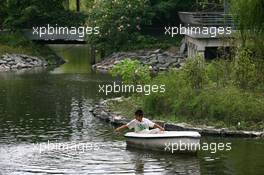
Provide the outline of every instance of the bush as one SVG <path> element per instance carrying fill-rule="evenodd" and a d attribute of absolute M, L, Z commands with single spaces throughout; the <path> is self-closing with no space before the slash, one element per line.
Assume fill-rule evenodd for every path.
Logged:
<path fill-rule="evenodd" d="M 230 84 L 231 84 L 232 63 L 231 61 L 222 59 L 216 59 L 218 60 L 214 60 L 209 64 L 208 64 L 206 68 L 206 72 L 208 76 L 208 79 L 210 83 L 216 84 L 216 87 L 224 87 Z"/>
<path fill-rule="evenodd" d="M 33 44 L 32 42 L 24 37 L 22 33 L 18 32 L 11 32 L 13 33 L 9 33 L 1 35 L 0 39 L 0 43 L 3 44 L 8 45 L 14 47 L 20 47 L 24 46 L 22 47 L 32 46 Z"/>
<path fill-rule="evenodd" d="M 111 70 L 111 74 L 114 76 L 119 76 L 121 77 L 123 82 L 127 84 L 144 84 L 150 81 L 151 77 L 150 76 L 150 72 L 148 66 L 143 65 L 137 60 L 132 60 L 128 58 L 121 61 L 121 62 L 114 66 L 115 67 Z"/>
<path fill-rule="evenodd" d="M 201 89 L 205 85 L 208 83 L 208 78 L 206 72 L 206 65 L 205 60 L 202 56 L 198 56 L 194 58 L 189 58 L 186 63 L 184 67 L 183 66 L 183 70 L 185 73 L 186 78 L 192 87 L 195 88 Z"/>
<path fill-rule="evenodd" d="M 246 91 L 239 85 L 232 85 L 233 78 L 231 75 L 231 71 L 239 71 L 231 69 L 233 65 L 229 60 L 216 60 L 206 65 L 200 57 L 193 59 L 189 59 L 186 65 L 182 70 L 172 71 L 160 74 L 152 80 L 152 84 L 164 84 L 166 87 L 166 92 L 161 94 L 152 94 L 142 98 L 144 111 L 154 116 L 164 116 L 163 120 L 169 120 L 174 118 L 193 123 L 211 124 L 215 123 L 222 126 L 237 127 L 238 122 L 242 123 L 240 127 L 251 129 L 260 129 L 264 114 L 264 96 L 256 93 Z M 251 81 L 252 76 L 245 76 L 243 80 Z M 239 70 L 248 68 L 240 65 Z"/>
<path fill-rule="evenodd" d="M 239 50 L 236 55 L 234 60 L 233 71 L 233 80 L 235 84 L 236 86 L 237 84 L 240 88 L 247 89 L 254 89 L 258 83 L 257 80 L 257 74 L 256 67 L 250 55 L 250 52 L 245 50 Z"/>
<path fill-rule="evenodd" d="M 170 115 L 175 113 L 175 106 L 174 106 L 176 101 L 179 102 L 179 109 L 181 105 L 181 104 L 185 104 L 187 103 L 180 103 L 182 102 L 177 99 L 183 99 L 182 95 L 184 94 L 184 90 L 188 91 L 190 88 L 189 84 L 188 84 L 182 71 L 171 71 L 167 73 L 161 73 L 151 81 L 151 84 L 159 85 L 165 85 L 166 89 L 165 93 L 153 94 L 152 95 L 143 97 L 143 105 L 146 112 L 152 115 Z M 185 94 L 187 95 L 191 94 L 189 92 Z"/>

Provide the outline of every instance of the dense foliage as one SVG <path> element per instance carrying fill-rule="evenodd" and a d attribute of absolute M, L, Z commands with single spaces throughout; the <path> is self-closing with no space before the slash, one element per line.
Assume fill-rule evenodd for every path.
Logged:
<path fill-rule="evenodd" d="M 99 44 L 104 45 L 100 47 L 108 48 L 112 50 L 118 50 L 122 45 L 135 42 L 140 31 L 141 31 L 142 25 L 150 23 L 151 14 L 145 10 L 149 8 L 149 4 L 148 0 L 125 0 L 127 1 L 121 0 L 103 0 L 99 1 L 94 1 L 90 9 L 88 9 L 88 24 L 94 27 L 100 27 L 100 35 L 88 38 L 91 43 Z"/>
<path fill-rule="evenodd" d="M 60 63 L 61 59 L 48 47 L 44 45 L 34 43 L 26 38 L 25 38 L 23 34 L 19 32 L 12 32 L 14 33 L 10 33 L 0 34 L 0 56 L 1 56 L 7 53 L 21 54 L 25 54 L 33 56 L 37 56 L 40 58 L 45 58 L 48 62 L 50 64 L 56 64 Z"/>
<path fill-rule="evenodd" d="M 152 26 L 150 27 L 155 27 L 162 28 L 166 25 L 170 25 L 177 26 L 177 25 L 182 22 L 180 20 L 177 12 L 182 11 L 193 11 L 195 8 L 195 4 L 196 0 L 150 0 L 150 10 L 153 14 L 152 22 Z"/>
<path fill-rule="evenodd" d="M 180 70 L 172 70 L 168 72 L 161 73 L 150 81 L 150 84 L 161 84 L 166 86 L 166 93 L 155 93 L 142 97 L 137 97 L 137 103 L 142 104 L 143 109 L 150 115 L 155 118 L 156 117 L 163 120 L 182 121 L 193 123 L 216 125 L 222 127 L 240 127 L 250 129 L 263 129 L 264 125 L 263 121 L 264 111 L 264 98 L 262 93 L 264 89 L 263 83 L 256 80 L 256 62 L 253 62 L 249 52 L 244 50 L 239 50 L 235 59 L 231 60 L 227 60 L 221 59 L 206 63 L 204 59 L 199 56 L 195 58 L 188 59 L 184 67 Z M 123 70 L 131 64 L 128 59 L 122 67 Z M 129 74 L 125 77 L 133 77 L 133 72 L 124 71 Z M 237 126 L 238 122 L 242 125 Z M 147 71 L 143 73 L 149 74 Z"/>
<path fill-rule="evenodd" d="M 75 26 L 85 22 L 85 16 L 82 14 L 67 10 L 63 4 L 64 0 L 44 0 L 46 1 L 38 0 L 1 0 L 0 5 L 0 27 L 2 24 L 2 27 L 12 29 L 28 28 L 34 26 L 39 26 L 49 24 L 54 25 L 56 24 L 64 26 Z"/>
<path fill-rule="evenodd" d="M 247 64 L 246 69 L 251 69 L 251 71 L 256 68 L 256 79 L 260 82 L 264 82 L 264 44 L 264 0 L 238 0 L 240 1 L 234 0 L 230 0 L 231 10 L 234 16 L 235 23 L 238 29 L 237 36 L 235 40 L 235 45 L 239 45 L 243 48 L 250 51 L 250 60 L 247 62 L 253 62 L 251 61 L 257 62 L 254 69 L 251 64 Z M 249 56 L 245 55 L 245 58 Z"/>
<path fill-rule="evenodd" d="M 105 0 L 97 1 L 95 0 L 90 2 L 86 9 L 88 17 L 88 24 L 94 26 L 100 27 L 101 35 L 93 38 L 88 38 L 89 42 L 97 44 L 97 47 L 112 51 L 121 50 L 126 50 L 126 48 L 130 48 L 134 49 L 138 44 L 144 48 L 144 45 L 154 45 L 161 42 L 152 36 L 163 35 L 164 26 L 169 25 L 177 26 L 180 22 L 177 11 L 192 10 L 194 0 L 188 0 L 184 1 L 180 0 L 114 0 Z"/>
<path fill-rule="evenodd" d="M 200 57 L 193 59 L 189 59 L 183 69 L 179 71 L 162 74 L 155 78 L 153 84 L 157 83 L 166 84 L 167 93 L 148 97 L 143 100 L 146 110 L 153 115 L 165 115 L 178 117 L 186 121 L 193 122 L 193 121 L 202 123 L 207 121 L 214 122 L 223 122 L 222 126 L 235 126 L 239 122 L 244 124 L 246 128 L 257 129 L 253 127 L 257 124 L 263 127 L 263 119 L 264 97 L 257 90 L 261 89 L 263 92 L 263 84 L 256 80 L 255 63 L 251 61 L 247 51 L 241 51 L 233 61 L 225 60 L 218 60 L 205 64 Z M 166 104 L 166 107 L 162 108 L 158 108 L 157 104 Z"/>

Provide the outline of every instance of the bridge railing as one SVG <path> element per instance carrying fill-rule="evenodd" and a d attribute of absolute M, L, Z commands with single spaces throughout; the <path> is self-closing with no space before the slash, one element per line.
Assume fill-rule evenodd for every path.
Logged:
<path fill-rule="evenodd" d="M 232 27 L 234 26 L 234 22 L 232 17 L 230 14 L 226 14 L 223 12 L 180 12 L 178 13 L 181 20 L 185 25 L 196 26 L 232 26 Z"/>

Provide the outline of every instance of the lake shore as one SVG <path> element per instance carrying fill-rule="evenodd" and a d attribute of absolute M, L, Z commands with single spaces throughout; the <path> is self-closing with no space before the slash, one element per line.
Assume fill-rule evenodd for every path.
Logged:
<path fill-rule="evenodd" d="M 23 70 L 28 69 L 30 69 L 38 67 L 46 67 L 48 66 L 48 62 L 43 58 L 32 56 L 27 55 L 23 54 L 5 54 L 0 57 L 0 72 L 15 71 L 23 69 Z"/>
<path fill-rule="evenodd" d="M 167 131 L 195 131 L 199 132 L 202 136 L 207 136 L 228 137 L 235 137 L 256 138 L 264 138 L 264 132 L 262 131 L 253 131 L 237 130 L 233 130 L 226 128 L 216 128 L 212 126 L 195 126 L 185 123 L 171 123 L 166 121 L 158 120 L 152 120 L 155 122 L 159 124 L 164 127 Z M 94 105 L 92 109 L 90 110 L 94 116 L 95 117 L 107 122 L 111 123 L 111 124 L 119 126 L 120 125 L 125 124 L 131 120 L 129 118 L 122 116 L 119 112 L 111 110 L 108 104 L 109 101 L 113 101 L 122 102 L 123 98 L 114 98 L 112 99 L 102 100 Z"/>
<path fill-rule="evenodd" d="M 56 61 L 51 62 L 47 59 L 42 57 L 26 55 L 24 54 L 7 54 L 9 53 L 5 54 L 0 57 L 0 72 L 16 71 L 21 70 L 29 70 L 35 68 L 46 68 L 49 66 L 54 66 L 62 64 L 65 62 L 63 59 L 59 58 L 58 57 Z"/>
<path fill-rule="evenodd" d="M 56 66 L 65 63 L 63 59 L 56 54 L 47 46 L 36 43 L 29 40 L 23 35 L 20 33 L 8 33 L 4 35 L 1 35 L 0 40 L 0 72 L 16 71 L 23 70 L 29 70 L 35 68 L 45 68 L 49 66 Z"/>
<path fill-rule="evenodd" d="M 141 64 L 146 65 L 148 65 L 151 72 L 155 73 L 173 68 L 177 69 L 181 68 L 184 64 L 185 63 L 185 59 L 184 55 L 178 53 L 174 53 L 170 51 L 165 51 L 161 49 L 157 49 L 155 50 L 141 50 L 137 51 L 121 52 L 114 53 L 106 57 L 100 62 L 94 65 L 93 64 L 93 69 L 99 72 L 106 73 L 110 71 L 115 65 L 119 63 L 123 60 L 127 58 L 129 58 L 133 60 L 138 60 Z"/>

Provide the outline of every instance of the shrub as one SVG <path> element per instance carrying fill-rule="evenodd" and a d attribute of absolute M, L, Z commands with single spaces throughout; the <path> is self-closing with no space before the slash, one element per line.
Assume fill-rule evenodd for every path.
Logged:
<path fill-rule="evenodd" d="M 217 59 L 219 60 L 214 60 L 209 64 L 207 65 L 206 70 L 207 76 L 208 74 L 208 79 L 210 83 L 216 84 L 217 87 L 223 87 L 229 85 L 231 82 L 231 76 L 232 68 L 231 61 L 222 59 Z"/>
<path fill-rule="evenodd" d="M 153 78 L 151 84 L 161 85 L 165 85 L 166 90 L 165 93 L 153 94 L 152 95 L 143 97 L 143 105 L 145 110 L 149 113 L 153 115 L 170 115 L 175 113 L 175 111 L 174 107 L 175 101 L 179 102 L 179 108 L 181 108 L 180 106 L 187 103 L 181 103 L 182 101 L 178 99 L 182 99 L 183 91 L 186 90 L 186 91 L 190 90 L 190 87 L 186 80 L 182 71 L 169 71 L 171 72 L 160 73 L 157 77 Z M 189 92 L 185 94 L 190 94 Z"/>
<path fill-rule="evenodd" d="M 163 116 L 165 120 L 169 120 L 172 117 L 180 119 L 187 122 L 209 124 L 220 122 L 221 126 L 237 127 L 239 121 L 242 125 L 239 126 L 250 129 L 256 129 L 256 126 L 261 127 L 261 122 L 263 121 L 264 111 L 264 96 L 252 92 L 246 91 L 239 86 L 231 85 L 232 77 L 230 74 L 232 66 L 228 60 L 217 60 L 210 63 L 206 66 L 200 66 L 196 59 L 188 60 L 187 66 L 180 70 L 162 73 L 153 79 L 152 84 L 164 84 L 166 88 L 165 93 L 153 94 L 142 98 L 144 111 L 154 116 Z M 213 83 L 219 83 L 219 86 L 212 86 Z M 204 80 L 210 80 L 212 83 L 208 83 Z M 199 77 L 197 82 L 195 76 Z M 243 66 L 239 68 L 244 68 Z"/>
<path fill-rule="evenodd" d="M 237 53 L 233 63 L 233 78 L 234 84 L 239 86 L 240 88 L 247 89 L 254 89 L 256 86 L 258 82 L 257 81 L 256 67 L 251 58 L 250 54 L 252 54 L 248 51 L 244 50 L 239 50 Z"/>
<path fill-rule="evenodd" d="M 194 58 L 189 58 L 186 63 L 184 67 L 183 66 L 183 70 L 185 73 L 186 78 L 192 87 L 195 88 L 201 89 L 205 85 L 208 83 L 208 78 L 206 72 L 206 65 L 205 60 L 202 56 L 198 56 Z"/>
<path fill-rule="evenodd" d="M 151 77 L 150 76 L 149 67 L 145 65 L 143 65 L 137 60 L 132 60 L 128 58 L 121 61 L 121 62 L 114 66 L 115 67 L 111 70 L 111 74 L 114 76 L 119 76 L 121 77 L 123 82 L 129 84 L 144 84 L 150 81 Z"/>

